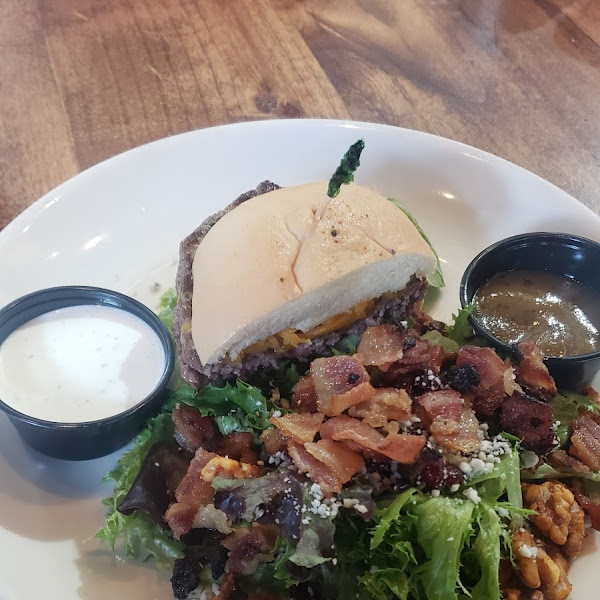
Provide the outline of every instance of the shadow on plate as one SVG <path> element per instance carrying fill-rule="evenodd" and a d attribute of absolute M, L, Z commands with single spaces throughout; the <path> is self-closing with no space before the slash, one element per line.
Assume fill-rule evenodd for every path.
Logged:
<path fill-rule="evenodd" d="M 154 562 L 140 563 L 130 560 L 123 560 L 115 557 L 108 548 L 102 545 L 96 540 L 92 540 L 84 544 L 77 544 L 79 558 L 75 561 L 80 575 L 81 584 L 78 590 L 80 597 L 89 600 L 104 600 L 108 598 L 127 598 L 127 600 L 168 600 L 173 597 L 170 581 L 171 572 L 168 567 L 158 568 Z"/>
<path fill-rule="evenodd" d="M 0 414 L 0 513 L 0 527 L 21 536 L 38 540 L 48 541 L 87 538 L 99 528 L 105 512 L 100 500 L 112 492 L 110 484 L 101 481 L 105 474 L 114 467 L 121 452 L 94 461 L 72 462 L 52 459 L 38 453 L 25 444 L 5 416 Z"/>

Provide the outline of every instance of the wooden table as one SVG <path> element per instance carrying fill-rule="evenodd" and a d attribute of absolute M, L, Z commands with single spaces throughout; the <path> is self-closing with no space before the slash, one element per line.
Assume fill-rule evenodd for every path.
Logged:
<path fill-rule="evenodd" d="M 7 0 L 0 1 L 0 228 L 51 188 L 82 170 L 117 153 L 172 134 L 223 123 L 259 119 L 315 117 L 372 121 L 422 130 L 471 144 L 506 158 L 546 178 L 600 213 L 600 1 L 592 0 Z"/>

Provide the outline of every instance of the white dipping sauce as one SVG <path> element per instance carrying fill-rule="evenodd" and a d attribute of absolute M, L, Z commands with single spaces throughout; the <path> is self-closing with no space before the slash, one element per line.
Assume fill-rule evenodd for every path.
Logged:
<path fill-rule="evenodd" d="M 63 308 L 44 314 L 29 321 L 10 334 L 0 346 L 0 398 L 4 403 L 25 414 L 49 421 L 80 423 L 109 417 L 120 413 L 137 404 L 154 389 L 164 370 L 166 358 L 161 342 L 152 328 L 141 319 L 121 309 L 95 305 L 81 305 Z"/>

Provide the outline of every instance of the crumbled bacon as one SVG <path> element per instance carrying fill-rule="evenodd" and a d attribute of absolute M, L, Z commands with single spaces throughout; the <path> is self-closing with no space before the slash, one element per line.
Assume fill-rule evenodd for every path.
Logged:
<path fill-rule="evenodd" d="M 596 471 L 600 470 L 600 426 L 589 412 L 585 412 L 572 423 L 573 432 L 571 438 L 571 442 L 570 453 L 579 459 L 592 470 Z"/>
<path fill-rule="evenodd" d="M 464 400 L 457 391 L 450 389 L 443 389 L 424 393 L 417 401 L 418 414 L 423 424 L 431 433 L 436 443 L 451 451 L 474 452 L 482 446 L 478 435 L 479 423 L 473 411 L 465 408 Z"/>
<path fill-rule="evenodd" d="M 174 437 L 180 446 L 191 452 L 195 452 L 198 448 L 202 447 L 209 450 L 214 450 L 214 444 L 217 431 L 213 419 L 209 417 L 203 417 L 198 409 L 186 405 L 180 404 L 173 409 L 172 414 L 172 418 L 175 429 Z"/>
<path fill-rule="evenodd" d="M 234 573 L 226 573 L 222 581 L 219 586 L 219 591 L 213 600 L 231 600 L 235 593 L 237 589 L 236 581 Z"/>
<path fill-rule="evenodd" d="M 480 450 L 482 445 L 479 436 L 479 422 L 472 410 L 468 409 L 463 411 L 458 420 L 439 418 L 434 421 L 430 427 L 430 431 L 436 443 L 450 451 L 456 452 L 471 453 Z"/>
<path fill-rule="evenodd" d="M 324 415 L 320 413 L 290 413 L 280 417 L 271 417 L 270 421 L 278 430 L 298 443 L 302 444 L 313 441 L 323 421 Z"/>
<path fill-rule="evenodd" d="M 223 511 L 218 509 L 212 504 L 199 506 L 193 520 L 192 528 L 199 529 L 208 529 L 215 530 L 221 533 L 227 534 L 232 532 L 231 522 L 228 520 L 227 516 Z"/>
<path fill-rule="evenodd" d="M 384 440 L 377 449 L 378 452 L 390 458 L 400 464 L 410 464 L 415 462 L 418 458 L 426 444 L 426 438 L 422 435 L 400 434 L 391 433 L 386 436 Z"/>
<path fill-rule="evenodd" d="M 439 419 L 455 421 L 459 420 L 464 410 L 464 401 L 460 394 L 456 391 L 451 389 L 443 389 L 441 390 L 427 392 L 420 396 L 417 402 L 417 407 L 423 409 L 418 411 L 418 415 L 426 428 L 430 427 L 431 423 Z"/>
<path fill-rule="evenodd" d="M 557 391 L 556 385 L 546 366 L 543 361 L 543 357 L 539 348 L 532 342 L 520 342 L 517 346 L 517 350 L 520 358 L 520 362 L 516 368 L 516 380 L 531 393 L 546 401 L 551 399 L 555 395 Z"/>
<path fill-rule="evenodd" d="M 208 503 L 212 500 L 212 487 L 202 477 L 202 470 L 212 459 L 218 456 L 201 448 L 196 451 L 193 459 L 191 461 L 186 474 L 181 481 L 175 491 L 175 495 L 177 502 L 188 501 L 192 501 L 198 505 Z"/>
<path fill-rule="evenodd" d="M 294 387 L 293 394 L 291 400 L 291 405 L 292 409 L 300 413 L 317 411 L 317 394 L 314 387 L 312 379 L 309 375 L 306 375 L 301 377 Z"/>
<path fill-rule="evenodd" d="M 386 427 L 389 421 L 408 421 L 411 417 L 412 401 L 406 390 L 391 388 L 377 388 L 374 395 L 371 399 L 350 407 L 348 414 L 352 417 L 360 419 L 373 427 Z"/>
<path fill-rule="evenodd" d="M 422 308 L 416 306 L 413 310 L 411 315 L 413 319 L 413 328 L 418 331 L 419 335 L 422 335 L 428 331 L 437 331 L 444 333 L 446 329 L 446 324 L 438 320 L 434 320 L 431 316 L 424 312 Z"/>
<path fill-rule="evenodd" d="M 246 479 L 260 476 L 260 469 L 258 466 L 240 462 L 223 456 L 215 456 L 203 467 L 200 475 L 205 482 L 212 482 L 216 476 L 229 479 Z"/>
<path fill-rule="evenodd" d="M 216 451 L 221 455 L 247 463 L 256 463 L 258 458 L 256 452 L 252 449 L 253 441 L 253 435 L 249 432 L 233 432 L 220 440 Z"/>
<path fill-rule="evenodd" d="M 425 340 L 419 339 L 414 339 L 414 344 L 409 347 L 405 345 L 405 349 L 402 358 L 391 366 L 388 371 L 391 379 L 395 377 L 410 373 L 419 372 L 421 373 L 430 370 L 436 375 L 440 373 L 444 356 L 444 351 L 442 347 L 436 345 L 432 345 Z"/>
<path fill-rule="evenodd" d="M 338 415 L 353 405 L 371 398 L 374 392 L 368 373 L 356 357 L 352 356 L 335 356 L 326 358 L 317 358 L 311 363 L 310 374 L 317 396 L 318 411 L 328 416 Z"/>
<path fill-rule="evenodd" d="M 385 436 L 367 424 L 345 415 L 340 415 L 325 422 L 321 429 L 321 437 L 325 439 L 331 439 L 335 441 L 351 441 L 369 450 L 374 451 L 400 463 L 407 464 L 415 461 L 426 443 L 425 437 L 420 435 L 392 434 Z"/>
<path fill-rule="evenodd" d="M 472 390 L 476 395 L 473 406 L 478 416 L 492 417 L 506 396 L 505 383 L 506 371 L 513 368 L 505 362 L 491 348 L 470 346 L 463 346 L 459 351 L 455 366 L 461 368 L 470 365 L 476 369 L 479 375 L 479 385 Z"/>
<path fill-rule="evenodd" d="M 318 441 L 306 443 L 304 446 L 308 453 L 331 469 L 337 478 L 342 484 L 346 483 L 360 470 L 364 467 L 364 461 L 360 454 L 351 450 L 342 443 L 336 442 L 332 440 L 322 439 Z"/>
<path fill-rule="evenodd" d="M 589 516 L 592 527 L 597 531 L 600 531 L 600 504 L 590 498 L 586 495 L 578 493 L 576 493 L 575 498 L 577 502 L 588 516 Z"/>
<path fill-rule="evenodd" d="M 341 491 L 342 485 L 332 469 L 316 458 L 305 449 L 304 446 L 292 441 L 288 444 L 288 452 L 294 463 L 301 473 L 307 473 L 309 477 L 320 485 L 323 491 L 333 493 L 337 493 Z"/>
<path fill-rule="evenodd" d="M 201 475 L 203 468 L 217 455 L 199 448 L 189 465 L 188 470 L 175 491 L 176 502 L 169 507 L 165 514 L 165 520 L 173 532 L 176 539 L 178 539 L 192 528 L 197 509 L 202 505 L 212 503 L 214 491 L 210 483 L 205 481 Z"/>
<path fill-rule="evenodd" d="M 521 438 L 523 447 L 539 454 L 544 454 L 551 450 L 555 442 L 555 438 L 553 430 L 553 414 L 552 407 L 548 404 L 521 394 L 516 393 L 502 402 L 500 414 L 500 422 L 505 431 Z"/>
<path fill-rule="evenodd" d="M 385 437 L 372 427 L 356 419 L 344 415 L 340 415 L 327 420 L 321 428 L 320 432 L 322 439 L 331 439 L 336 441 L 349 440 L 372 450 L 377 450 L 383 441 Z"/>
<path fill-rule="evenodd" d="M 217 476 L 233 479 L 255 477 L 260 474 L 259 466 L 244 464 L 215 454 L 199 448 L 190 464 L 186 474 L 175 491 L 176 502 L 169 507 L 165 514 L 165 519 L 177 539 L 192 529 L 199 507 L 211 504 L 214 496 L 214 490 L 210 482 Z"/>
<path fill-rule="evenodd" d="M 577 459 L 569 455 L 563 450 L 556 450 L 549 454 L 547 458 L 547 462 L 556 469 L 564 468 L 571 469 L 578 473 L 590 473 L 590 468 Z"/>
<path fill-rule="evenodd" d="M 260 438 L 267 453 L 272 456 L 278 452 L 282 452 L 286 450 L 290 438 L 278 429 L 267 429 L 262 432 Z"/>
<path fill-rule="evenodd" d="M 406 334 L 405 330 L 399 328 L 392 324 L 387 324 L 367 328 L 364 333 L 357 349 L 357 353 L 360 357 L 361 362 L 366 366 L 377 366 L 380 370 L 385 371 L 389 368 L 390 363 L 393 363 L 402 358 L 403 352 L 404 339 Z"/>
<path fill-rule="evenodd" d="M 225 568 L 226 572 L 235 575 L 249 575 L 255 572 L 260 562 L 269 562 L 273 560 L 279 531 L 279 527 L 272 525 L 263 525 L 254 523 L 252 526 L 238 529 L 223 541 L 222 545 L 230 551 Z"/>

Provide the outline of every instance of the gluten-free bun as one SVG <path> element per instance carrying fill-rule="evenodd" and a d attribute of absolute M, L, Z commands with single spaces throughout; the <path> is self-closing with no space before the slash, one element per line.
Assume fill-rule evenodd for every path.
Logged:
<path fill-rule="evenodd" d="M 360 302 L 403 289 L 413 275 L 421 279 L 433 272 L 436 262 L 434 253 L 405 214 L 386 198 L 371 190 L 354 184 L 344 185 L 336 199 L 326 197 L 327 183 L 320 182 L 276 190 L 250 199 L 226 214 L 212 227 L 198 246 L 193 261 L 193 281 L 211 284 L 193 286 L 191 332 L 195 348 L 202 365 L 214 364 L 226 356 L 233 360 L 248 346 L 288 328 L 307 331 L 334 316 L 349 310 Z"/>

